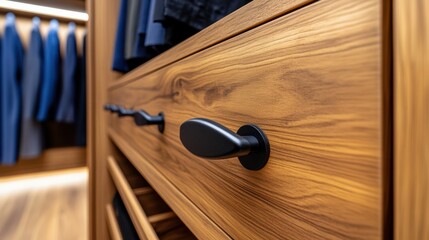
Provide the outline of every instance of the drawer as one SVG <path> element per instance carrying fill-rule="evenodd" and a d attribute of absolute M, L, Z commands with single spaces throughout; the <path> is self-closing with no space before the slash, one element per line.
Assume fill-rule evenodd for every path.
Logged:
<path fill-rule="evenodd" d="M 119 118 L 111 113 L 109 127 L 114 140 L 125 141 L 174 185 L 183 194 L 233 239 L 263 239 L 378 238 L 383 237 L 383 169 L 385 158 L 383 120 L 382 13 L 381 1 L 371 0 L 322 0 L 281 17 L 135 80 L 109 90 L 109 102 L 135 109 L 143 109 L 152 114 L 165 113 L 165 130 L 162 135 L 154 126 L 137 127 L 131 118 Z M 179 131 L 181 123 L 195 117 L 211 119 L 235 131 L 241 126 L 250 123 L 257 125 L 266 133 L 271 145 L 271 154 L 267 165 L 259 171 L 249 171 L 242 167 L 236 158 L 224 160 L 207 160 L 191 155 L 180 142 Z"/>

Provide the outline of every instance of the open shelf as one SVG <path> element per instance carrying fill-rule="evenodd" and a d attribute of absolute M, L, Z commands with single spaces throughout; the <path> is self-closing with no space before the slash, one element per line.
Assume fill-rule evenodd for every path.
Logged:
<path fill-rule="evenodd" d="M 107 217 L 107 221 L 111 238 L 113 239 L 111 240 L 121 240 L 123 239 L 121 233 L 118 222 L 117 221 L 116 216 L 114 212 L 114 210 L 111 204 L 108 204 L 106 207 Z"/>
<path fill-rule="evenodd" d="M 140 239 L 196 239 L 195 237 L 158 194 L 139 173 L 128 160 L 121 158 L 116 159 L 110 155 L 107 162 L 110 174 L 122 200 Z"/>

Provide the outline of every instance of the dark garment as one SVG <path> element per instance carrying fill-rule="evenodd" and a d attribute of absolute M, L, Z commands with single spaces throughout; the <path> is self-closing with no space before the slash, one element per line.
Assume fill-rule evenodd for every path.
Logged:
<path fill-rule="evenodd" d="M 43 122 L 55 117 L 57 106 L 57 102 L 59 97 L 60 77 L 61 72 L 60 69 L 61 63 L 60 48 L 58 34 L 58 21 L 54 20 L 51 20 L 51 25 L 45 43 L 44 51 L 43 76 L 41 86 L 39 101 L 38 105 L 39 105 L 37 116 L 37 121 Z"/>
<path fill-rule="evenodd" d="M 148 17 L 146 34 L 145 41 L 145 46 L 160 46 L 165 45 L 165 29 L 162 23 L 156 22 L 154 22 L 155 11 L 156 7 L 156 0 L 150 0 L 150 4 L 149 13 Z"/>
<path fill-rule="evenodd" d="M 164 16 L 170 17 L 188 25 L 196 29 L 200 30 L 210 25 L 215 22 L 249 2 L 251 0 L 233 0 L 229 1 L 221 0 L 165 0 Z"/>
<path fill-rule="evenodd" d="M 21 107 L 21 77 L 24 53 L 23 47 L 15 26 L 15 18 L 13 14 L 7 13 L 6 22 L 2 44 L 1 59 L 2 57 L 2 70 L 0 88 L 0 96 L 1 102 L 0 106 L 1 116 L 1 151 L 0 162 L 3 164 L 11 164 L 15 163 L 18 157 L 20 129 Z"/>
<path fill-rule="evenodd" d="M 127 22 L 126 26 L 125 37 L 125 59 L 130 61 L 133 57 L 133 50 L 135 43 L 139 17 L 139 12 L 140 8 L 141 0 L 128 0 Z"/>
<path fill-rule="evenodd" d="M 86 146 L 86 43 L 86 33 L 83 38 L 83 45 L 82 56 L 80 64 L 80 75 L 76 93 L 77 93 L 76 100 L 77 100 L 76 107 L 76 146 Z"/>
<path fill-rule="evenodd" d="M 133 51 L 133 58 L 138 59 L 140 59 L 142 63 L 146 60 L 150 59 L 155 56 L 156 56 L 156 52 L 153 48 L 145 46 L 145 39 L 147 31 L 148 20 L 151 0 L 142 0 L 139 7 L 139 17 L 138 22 Z"/>
<path fill-rule="evenodd" d="M 163 22 L 164 18 L 164 0 L 154 0 L 155 4 L 154 11 L 154 15 L 153 20 L 156 22 Z"/>
<path fill-rule="evenodd" d="M 166 45 L 170 46 L 174 46 L 185 40 L 198 32 L 199 30 L 177 20 L 173 19 L 169 17 L 165 17 L 163 21 L 163 25 L 164 25 L 166 30 L 165 37 L 165 41 Z"/>
<path fill-rule="evenodd" d="M 39 25 L 35 24 L 32 29 L 30 39 L 30 41 L 27 53 L 25 57 L 24 64 L 22 84 L 22 117 L 21 128 L 20 149 L 20 158 L 33 158 L 41 154 L 43 147 L 43 142 L 42 127 L 40 123 L 35 120 L 39 88 L 42 79 L 43 55 L 43 41 L 39 29 Z"/>
<path fill-rule="evenodd" d="M 113 206 L 120 230 L 123 239 L 130 240 L 139 240 L 139 238 L 130 217 L 124 204 L 119 194 L 117 193 L 116 193 L 113 200 Z"/>
<path fill-rule="evenodd" d="M 66 47 L 65 60 L 63 63 L 63 67 L 62 88 L 58 108 L 56 114 L 56 121 L 66 123 L 75 123 L 75 103 L 76 91 L 78 68 L 78 59 L 76 41 L 75 33 L 73 27 L 70 27 L 69 32 L 67 36 Z"/>
<path fill-rule="evenodd" d="M 119 16 L 117 28 L 116 33 L 114 52 L 113 58 L 112 69 L 121 72 L 127 72 L 131 69 L 130 68 L 125 57 L 125 44 L 126 32 L 127 18 L 128 4 L 128 0 L 121 0 Z"/>

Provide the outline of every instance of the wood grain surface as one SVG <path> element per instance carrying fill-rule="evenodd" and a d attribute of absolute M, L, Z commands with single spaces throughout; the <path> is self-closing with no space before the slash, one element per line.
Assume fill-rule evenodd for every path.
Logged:
<path fill-rule="evenodd" d="M 88 0 L 89 10 L 88 47 L 88 88 L 87 92 L 88 100 L 88 133 L 89 135 L 88 144 L 93 152 L 89 159 L 91 188 L 90 199 L 90 206 L 92 219 L 91 224 L 92 238 L 98 240 L 105 240 L 109 238 L 106 220 L 106 204 L 111 203 L 115 190 L 115 188 L 109 177 L 107 167 L 107 158 L 112 152 L 113 147 L 109 141 L 107 133 L 107 117 L 102 105 L 106 104 L 107 94 L 107 88 L 108 84 L 120 75 L 112 71 L 111 66 L 113 54 L 113 50 L 120 0 Z"/>
<path fill-rule="evenodd" d="M 395 109 L 395 136 L 394 140 L 395 152 L 395 191 L 395 239 L 399 240 L 418 239 L 429 239 L 429 106 L 429 28 L 429 2 L 418 0 L 404 1 L 394 0 L 394 57 Z"/>
<path fill-rule="evenodd" d="M 45 173 L 29 174 L 0 179 L 0 207 L 1 211 L 0 224 L 0 239 L 9 240 L 56 240 L 60 239 L 65 240 L 83 240 L 88 239 L 87 190 L 87 168 L 78 168 Z"/>
<path fill-rule="evenodd" d="M 116 88 L 130 81 L 135 80 L 164 66 L 180 60 L 197 52 L 221 42 L 280 16 L 291 12 L 299 8 L 307 5 L 318 0 L 254 0 L 223 18 L 214 24 L 202 30 L 197 34 L 193 36 L 169 50 L 122 77 L 110 85 L 111 88 Z"/>
<path fill-rule="evenodd" d="M 95 122 L 93 121 L 95 112 L 95 101 L 94 97 L 96 96 L 95 86 L 95 76 L 94 72 L 96 65 L 95 66 L 94 44 L 93 40 L 94 34 L 94 5 L 93 0 L 85 0 L 86 10 L 89 18 L 86 24 L 87 29 L 86 50 L 86 102 L 86 124 L 87 128 L 86 139 L 87 150 L 86 155 L 88 171 L 89 171 L 88 182 L 88 220 L 89 224 L 88 239 L 95 240 L 96 238 L 96 231 L 98 230 L 96 221 L 97 221 L 96 209 L 101 210 L 100 208 L 95 208 L 96 198 L 96 191 L 95 161 L 96 153 L 95 155 L 96 145 L 94 140 L 95 134 Z"/>
<path fill-rule="evenodd" d="M 383 138 L 382 29 L 383 25 L 381 1 L 373 0 L 356 1 L 344 0 L 331 1 L 327 0 L 314 3 L 214 46 L 109 92 L 109 102 L 137 109 L 141 108 L 153 114 L 163 111 L 166 117 L 166 127 L 163 135 L 154 126 L 136 127 L 131 119 L 110 116 L 111 134 L 118 145 L 150 183 L 155 177 L 142 167 L 153 166 L 233 239 L 318 239 L 322 238 L 359 239 L 378 239 L 383 237 L 383 165 L 385 160 Z M 270 139 L 271 156 L 266 168 L 256 172 L 245 170 L 236 159 L 209 161 L 193 156 L 179 142 L 179 127 L 183 122 L 194 117 L 202 117 L 211 119 L 235 131 L 244 124 L 252 123 L 261 127 Z M 166 188 L 153 186 L 161 195 L 165 194 Z M 175 212 L 183 219 L 183 213 Z"/>
<path fill-rule="evenodd" d="M 36 158 L 32 159 L 20 159 L 15 165 L 9 166 L 0 166 L 0 178 L 8 176 L 24 174 L 33 173 L 39 173 L 49 171 L 65 169 L 71 168 L 82 167 L 86 166 L 86 149 L 81 147 L 69 147 L 65 148 L 54 148 L 45 150 L 42 155 Z"/>
<path fill-rule="evenodd" d="M 114 182 L 121 197 L 126 207 L 128 213 L 140 238 L 140 239 L 144 239 L 153 240 L 158 239 L 156 234 L 148 219 L 146 214 L 138 200 L 134 194 L 131 188 L 121 170 L 116 162 L 113 157 L 109 157 L 108 162 L 109 171 Z"/>
<path fill-rule="evenodd" d="M 122 240 L 122 234 L 120 230 L 120 228 L 115 215 L 114 210 L 111 204 L 109 204 L 106 206 L 107 218 L 106 218 L 109 228 L 110 236 L 112 240 Z"/>

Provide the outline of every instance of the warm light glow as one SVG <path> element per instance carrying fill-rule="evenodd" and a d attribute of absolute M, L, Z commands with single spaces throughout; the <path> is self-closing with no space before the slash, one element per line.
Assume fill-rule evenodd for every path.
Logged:
<path fill-rule="evenodd" d="M 5 0 L 0 0 L 0 8 L 12 11 L 21 11 L 35 14 L 46 15 L 54 17 L 67 18 L 71 20 L 75 20 L 86 21 L 88 20 L 88 14 L 84 12 L 72 11 L 63 9 L 48 7 L 37 5 L 24 3 Z"/>
<path fill-rule="evenodd" d="M 0 182 L 0 196 L 6 196 L 9 194 L 26 191 L 45 189 L 55 187 L 63 187 L 87 182 L 88 174 L 86 168 L 84 169 L 80 169 L 65 171 L 58 171 L 44 174 L 36 175 L 30 174 L 22 178 L 14 179 L 9 180 Z"/>

